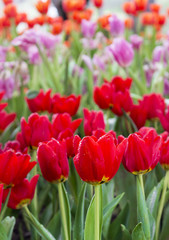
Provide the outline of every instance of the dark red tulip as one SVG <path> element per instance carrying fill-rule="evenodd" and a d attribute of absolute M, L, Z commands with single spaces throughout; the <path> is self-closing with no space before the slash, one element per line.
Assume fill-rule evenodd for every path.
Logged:
<path fill-rule="evenodd" d="M 140 174 L 144 174 L 150 171 L 155 168 L 155 167 L 159 161 L 160 157 L 160 149 L 162 140 L 160 136 L 158 136 L 154 128 L 149 128 L 143 127 L 145 128 L 142 128 L 136 133 L 129 135 L 123 159 L 123 164 L 126 170 L 136 175 Z"/>
<path fill-rule="evenodd" d="M 0 111 L 0 132 L 2 132 L 15 120 L 16 116 L 16 114 L 14 113 L 8 113 L 5 111 Z"/>
<path fill-rule="evenodd" d="M 1 211 L 2 200 L 3 194 L 3 184 L 0 184 L 0 213 Z"/>
<path fill-rule="evenodd" d="M 157 114 L 164 129 L 165 130 L 169 132 L 169 107 L 168 105 L 167 110 L 165 113 L 160 111 L 157 113 L 159 114 Z"/>
<path fill-rule="evenodd" d="M 74 160 L 75 167 L 81 179 L 84 181 L 94 185 L 101 184 L 110 181 L 116 173 L 119 168 L 123 155 L 125 148 L 125 141 L 118 145 L 116 145 L 114 137 L 110 134 L 108 133 L 103 136 L 97 140 L 97 138 L 92 136 L 89 136 L 85 137 L 80 141 L 79 146 L 77 150 L 77 153 L 73 160 Z"/>
<path fill-rule="evenodd" d="M 169 141 L 168 132 L 167 135 L 165 131 L 164 134 L 162 134 L 163 139 L 161 147 L 161 152 L 160 163 L 162 167 L 166 170 L 169 170 Z"/>
<path fill-rule="evenodd" d="M 39 148 L 38 146 L 37 154 L 38 160 L 43 177 L 48 181 L 54 183 L 62 182 L 66 180 L 68 178 L 69 170 L 69 166 L 66 149 L 65 143 L 52 139 L 52 140 L 46 143 L 40 143 Z"/>
<path fill-rule="evenodd" d="M 140 105 L 133 105 L 132 110 L 131 108 L 130 116 L 132 120 L 133 120 L 136 125 L 138 129 L 144 126 L 146 122 L 147 118 L 147 113 L 146 109 L 145 109 Z"/>

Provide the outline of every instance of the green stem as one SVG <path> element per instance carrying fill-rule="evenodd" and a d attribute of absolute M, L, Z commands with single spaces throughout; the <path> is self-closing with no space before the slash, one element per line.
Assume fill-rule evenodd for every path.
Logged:
<path fill-rule="evenodd" d="M 100 185 L 96 185 L 95 188 L 95 239 L 93 240 L 100 240 L 100 220 L 99 222 L 100 216 L 99 217 L 100 208 L 100 198 L 99 200 L 100 192 Z"/>
<path fill-rule="evenodd" d="M 142 191 L 144 198 L 145 198 L 144 184 L 143 181 L 143 176 L 144 175 L 140 174 L 138 176 L 140 183 Z"/>
<path fill-rule="evenodd" d="M 66 219 L 66 215 L 64 203 L 64 199 L 63 192 L 62 183 L 58 183 L 57 185 L 58 185 L 59 200 L 61 215 L 62 221 L 62 225 L 65 237 L 65 240 L 70 240 L 69 236 L 67 223 Z"/>
<path fill-rule="evenodd" d="M 38 221 L 32 214 L 27 207 L 26 205 L 24 208 L 24 210 L 29 219 L 31 223 L 37 231 L 38 232 L 40 236 L 42 236 L 44 240 L 56 240 L 49 231 L 45 228 L 43 228 L 45 227 L 38 222 Z"/>
<path fill-rule="evenodd" d="M 162 214 L 163 208 L 164 208 L 165 198 L 166 193 L 167 189 L 167 187 L 169 180 L 169 171 L 167 171 L 164 179 L 164 182 L 162 194 L 159 206 L 159 207 L 156 223 L 156 229 L 155 240 L 158 240 L 159 238 L 160 222 Z"/>
<path fill-rule="evenodd" d="M 133 128 L 136 133 L 138 131 L 138 129 L 131 117 L 123 110 L 122 109 L 124 117 L 127 119 Z"/>
<path fill-rule="evenodd" d="M 2 221 L 5 215 L 5 214 L 7 207 L 8 202 L 10 197 L 11 191 L 11 187 L 10 189 L 6 199 L 2 210 L 0 216 L 0 223 Z"/>

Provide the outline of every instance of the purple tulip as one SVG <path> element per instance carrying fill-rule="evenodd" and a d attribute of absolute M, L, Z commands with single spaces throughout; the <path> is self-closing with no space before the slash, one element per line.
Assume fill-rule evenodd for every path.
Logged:
<path fill-rule="evenodd" d="M 154 64 L 156 62 L 161 62 L 161 61 L 166 64 L 167 62 L 166 50 L 164 46 L 159 46 L 155 47 L 155 48 L 153 52 L 153 60 Z"/>
<path fill-rule="evenodd" d="M 164 93 L 165 97 L 167 95 L 169 95 L 169 76 L 166 76 L 164 79 Z"/>
<path fill-rule="evenodd" d="M 97 25 L 95 22 L 90 21 L 83 19 L 81 24 L 81 28 L 82 34 L 85 38 L 93 38 L 96 31 Z"/>
<path fill-rule="evenodd" d="M 3 46 L 0 46 L 0 62 L 5 62 L 6 58 L 6 54 L 8 50 L 8 48 Z"/>
<path fill-rule="evenodd" d="M 112 52 L 112 53 L 116 62 L 122 67 L 128 67 L 132 63 L 134 55 L 134 51 L 131 44 L 126 41 L 125 39 L 121 38 L 117 38 L 113 40 L 115 41 L 107 48 Z"/>
<path fill-rule="evenodd" d="M 125 26 L 124 27 L 124 22 L 115 15 L 112 15 L 109 19 L 110 31 L 113 36 L 116 37 L 122 36 L 124 32 Z"/>
<path fill-rule="evenodd" d="M 130 36 L 130 41 L 132 45 L 135 50 L 139 50 L 143 42 L 143 38 L 140 36 L 136 34 L 134 34 Z"/>
<path fill-rule="evenodd" d="M 10 71 L 3 70 L 5 71 L 1 72 L 0 79 L 0 92 L 2 91 L 6 92 L 5 93 L 3 98 L 6 99 L 4 100 L 12 98 L 15 86 L 14 76 L 12 75 L 11 75 Z"/>

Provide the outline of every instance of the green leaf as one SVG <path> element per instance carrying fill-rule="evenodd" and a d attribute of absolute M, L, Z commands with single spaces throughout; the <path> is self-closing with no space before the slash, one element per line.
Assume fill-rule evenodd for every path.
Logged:
<path fill-rule="evenodd" d="M 160 238 L 158 239 L 163 240 L 168 240 L 169 238 L 169 206 L 164 209 L 163 221 L 162 228 L 160 236 Z"/>
<path fill-rule="evenodd" d="M 158 185 L 154 187 L 150 193 L 147 198 L 147 202 L 146 200 L 147 206 L 148 208 L 153 217 L 156 219 L 157 215 L 157 213 L 160 197 L 163 185 L 163 181 L 164 183 L 163 179 Z"/>
<path fill-rule="evenodd" d="M 84 240 L 94 240 L 95 236 L 95 220 L 94 222 L 95 216 L 95 196 L 94 194 L 93 198 L 92 198 L 87 212 L 85 224 L 84 236 Z M 103 216 L 102 209 L 102 189 L 101 187 L 103 186 L 100 186 L 100 215 L 99 213 L 100 221 L 99 219 L 100 225 L 100 231 L 101 233 L 102 225 L 102 220 Z"/>
<path fill-rule="evenodd" d="M 76 240 L 83 240 L 83 236 L 84 220 L 84 207 L 86 187 L 86 183 L 84 183 L 82 188 L 80 194 L 78 201 L 77 209 L 76 211 L 74 227 L 73 235 L 73 239 Z"/>
<path fill-rule="evenodd" d="M 124 193 L 123 193 L 119 195 L 110 202 L 103 210 L 103 224 L 109 216 L 111 216 L 113 211 L 120 201 L 124 195 Z"/>
<path fill-rule="evenodd" d="M 1 225 L 2 224 L 6 232 L 8 239 L 9 240 L 13 239 L 12 238 L 13 231 L 14 227 L 16 221 L 14 217 L 8 217 L 8 216 L 2 221 Z"/>
<path fill-rule="evenodd" d="M 3 240 L 8 240 L 8 236 L 7 235 L 6 230 L 2 223 L 0 223 L 0 239 Z"/>
<path fill-rule="evenodd" d="M 125 225 L 121 224 L 121 228 L 123 233 L 123 240 L 131 240 L 131 238 L 132 240 L 131 235 Z"/>
<path fill-rule="evenodd" d="M 39 91 L 35 90 L 29 90 L 26 95 L 26 96 L 28 99 L 32 99 L 36 98 L 39 93 Z"/>
<path fill-rule="evenodd" d="M 58 211 L 53 217 L 50 221 L 47 226 L 47 228 L 53 236 L 57 239 L 59 239 L 60 233 L 61 233 L 60 228 L 61 230 L 61 220 L 60 222 L 61 217 L 60 215 L 60 211 Z"/>
<path fill-rule="evenodd" d="M 114 221 L 109 225 L 109 228 L 107 238 L 109 240 L 109 239 L 113 240 L 122 239 L 122 237 L 123 233 L 121 228 L 121 224 L 127 225 L 129 214 L 129 204 L 127 203 L 126 205 L 121 211 L 118 216 L 114 216 L 116 217 Z"/>
<path fill-rule="evenodd" d="M 142 225 L 142 223 L 140 223 L 137 225 L 136 226 L 133 231 L 132 234 L 132 240 L 146 240 L 143 230 Z"/>

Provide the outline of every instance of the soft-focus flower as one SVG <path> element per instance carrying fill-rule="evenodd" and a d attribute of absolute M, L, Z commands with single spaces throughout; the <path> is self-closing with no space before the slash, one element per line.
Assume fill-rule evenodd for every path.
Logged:
<path fill-rule="evenodd" d="M 57 23 L 53 23 L 52 26 L 52 31 L 51 29 L 52 34 L 57 35 L 61 33 L 63 29 L 63 23 L 61 22 L 55 22 Z"/>
<path fill-rule="evenodd" d="M 3 194 L 3 184 L 0 184 L 0 213 L 1 211 L 2 200 Z"/>
<path fill-rule="evenodd" d="M 134 0 L 135 8 L 136 6 L 136 11 L 143 11 L 147 8 L 148 0 Z"/>
<path fill-rule="evenodd" d="M 3 0 L 3 3 L 6 5 L 13 3 L 13 0 Z"/>
<path fill-rule="evenodd" d="M 126 67 L 130 66 L 133 60 L 134 55 L 134 51 L 131 44 L 124 39 L 122 38 L 116 38 L 115 40 L 114 38 L 113 44 L 108 47 L 110 51 L 113 55 L 116 62 L 122 67 Z"/>
<path fill-rule="evenodd" d="M 9 4 L 5 6 L 3 11 L 4 11 L 5 16 L 8 18 L 15 18 L 17 15 L 17 9 L 15 5 L 13 4 Z"/>
<path fill-rule="evenodd" d="M 44 92 L 42 88 L 39 92 L 39 94 L 34 98 L 26 98 L 26 101 L 31 112 L 41 112 L 46 111 L 50 112 L 51 106 L 51 98 L 50 93 L 51 95 L 51 89 L 47 90 L 49 91 Z"/>
<path fill-rule="evenodd" d="M 122 162 L 126 170 L 136 175 L 140 174 L 144 174 L 150 171 L 155 168 L 160 159 L 160 157 L 161 137 L 157 135 L 155 129 L 151 128 L 140 128 L 139 132 L 129 135 L 127 142 L 127 144 L 123 158 Z"/>
<path fill-rule="evenodd" d="M 1 165 L 0 172 L 0 183 L 3 183 L 5 188 L 13 187 L 21 182 L 27 175 L 36 164 L 35 160 L 31 162 L 30 160 L 30 156 L 28 155 L 23 155 L 18 153 L 14 153 L 14 151 L 13 150 L 9 150 L 0 154 L 0 167 Z"/>
<path fill-rule="evenodd" d="M 130 36 L 130 41 L 134 49 L 139 50 L 143 42 L 143 38 L 140 36 L 136 34 L 134 34 Z"/>
<path fill-rule="evenodd" d="M 25 13 L 17 13 L 15 20 L 15 24 L 17 25 L 23 22 L 25 22 L 26 24 L 27 20 L 27 14 Z"/>
<path fill-rule="evenodd" d="M 4 111 L 0 111 L 0 133 L 1 133 L 15 120 L 16 116 L 16 114 L 14 113 L 8 113 Z"/>
<path fill-rule="evenodd" d="M 62 6 L 65 12 L 81 11 L 84 10 L 86 4 L 86 0 L 63 0 L 62 2 Z"/>
<path fill-rule="evenodd" d="M 102 137 L 98 139 L 91 136 L 84 137 L 80 142 L 77 151 L 77 153 L 74 158 L 74 164 L 77 171 L 81 179 L 84 181 L 94 185 L 101 184 L 102 184 L 111 180 L 116 173 L 119 168 L 123 155 L 126 145 L 124 140 L 120 145 L 116 145 L 114 137 L 110 134 L 109 133 L 102 136 Z"/>
<path fill-rule="evenodd" d="M 165 112 L 159 111 L 157 112 L 158 118 L 159 118 L 162 125 L 164 129 L 165 130 L 169 132 L 169 106 L 168 106 L 166 111 Z"/>
<path fill-rule="evenodd" d="M 167 56 L 169 59 L 169 51 L 167 55 L 167 52 L 164 46 L 156 46 L 153 51 L 153 60 L 154 64 L 156 62 L 162 62 L 166 64 L 167 62 Z"/>
<path fill-rule="evenodd" d="M 135 4 L 133 3 L 135 2 L 124 2 L 123 6 L 123 10 L 128 14 L 136 16 L 137 13 Z"/>
<path fill-rule="evenodd" d="M 106 14 L 108 15 L 104 15 L 100 17 L 99 17 L 97 21 L 100 27 L 103 28 L 107 28 L 109 25 L 109 19 L 111 16 L 111 14 Z"/>
<path fill-rule="evenodd" d="M 2 103 L 0 102 L 0 111 L 1 111 L 9 104 L 7 103 Z M 0 101 L 2 100 L 5 93 L 6 92 L 2 91 L 0 93 Z"/>
<path fill-rule="evenodd" d="M 101 129 L 105 130 L 105 125 L 103 112 L 102 111 L 98 111 L 98 112 L 93 110 L 91 111 L 90 111 L 86 108 L 83 109 L 84 117 L 84 130 L 86 137 L 87 135 L 89 136 L 93 134 L 93 132 L 97 130 L 97 129 Z"/>
<path fill-rule="evenodd" d="M 124 22 L 126 28 L 128 29 L 132 29 L 134 26 L 134 22 L 133 18 L 126 18 Z"/>
<path fill-rule="evenodd" d="M 20 132 L 18 136 L 17 134 L 17 140 L 22 144 L 22 148 L 27 147 L 34 148 L 38 147 L 39 142 L 48 141 L 52 138 L 52 126 L 47 116 L 40 116 L 36 113 L 32 113 L 29 117 L 28 120 L 28 124 L 23 116 L 21 119 L 21 134 Z"/>
<path fill-rule="evenodd" d="M 149 6 L 151 11 L 157 13 L 159 13 L 161 6 L 160 5 L 156 3 L 151 3 L 153 4 L 149 4 L 151 5 Z"/>
<path fill-rule="evenodd" d="M 0 62 L 5 62 L 6 58 L 6 53 L 7 55 L 8 48 L 3 46 L 0 46 Z"/>
<path fill-rule="evenodd" d="M 95 7 L 99 8 L 102 7 L 103 3 L 103 0 L 92 0 L 93 3 Z"/>
<path fill-rule="evenodd" d="M 113 36 L 116 37 L 122 36 L 124 32 L 124 22 L 115 15 L 112 15 L 109 19 L 109 21 L 110 31 Z"/>
<path fill-rule="evenodd" d="M 83 19 L 81 25 L 81 29 L 82 33 L 85 38 L 92 38 L 94 35 L 96 31 L 97 25 L 95 22 L 90 21 Z"/>
<path fill-rule="evenodd" d="M 132 79 L 129 78 L 125 79 L 120 78 L 122 77 L 117 76 L 113 78 L 111 82 L 105 81 L 105 83 L 100 87 L 96 86 L 94 90 L 94 100 L 97 105 L 102 109 L 111 109 L 111 111 L 120 116 L 123 114 L 123 109 L 125 112 L 129 112 L 131 109 L 133 105 L 132 99 L 129 92 L 130 86 L 131 88 Z"/>
<path fill-rule="evenodd" d="M 12 98 L 15 87 L 15 83 L 14 74 L 13 76 L 9 70 L 5 70 L 1 72 L 0 75 L 0 91 L 4 91 L 5 95 L 4 93 L 4 99 L 8 99 Z"/>
<path fill-rule="evenodd" d="M 53 99 L 52 97 L 52 101 L 51 112 L 54 113 L 69 113 L 71 116 L 75 115 L 78 109 L 80 104 L 81 96 L 76 96 L 73 94 L 72 94 L 68 96 L 64 96 L 62 97 L 58 94 L 54 94 Z"/>
<path fill-rule="evenodd" d="M 26 178 L 22 180 L 22 181 L 12 188 L 8 203 L 8 207 L 14 209 L 19 209 L 31 203 L 31 199 L 32 200 L 34 196 L 35 190 L 39 176 L 40 175 L 35 175 L 29 182 Z M 5 191 L 4 189 L 4 195 L 7 195 L 9 191 L 7 188 Z"/>
<path fill-rule="evenodd" d="M 47 14 L 50 3 L 50 0 L 45 0 L 47 1 L 42 0 L 38 0 L 35 6 L 36 6 L 36 9 L 42 14 Z"/>
<path fill-rule="evenodd" d="M 52 140 L 46 143 L 41 143 L 38 148 L 37 153 L 38 160 L 41 171 L 44 178 L 48 181 L 54 183 L 62 182 L 66 180 L 68 178 L 69 170 L 69 165 L 66 151 L 65 144 L 58 141 L 54 139 L 52 139 Z"/>
<path fill-rule="evenodd" d="M 161 166 L 166 170 L 169 170 L 169 138 L 165 139 L 167 140 L 162 141 L 161 149 L 161 153 L 160 162 Z"/>
<path fill-rule="evenodd" d="M 144 25 L 153 25 L 155 23 L 156 15 L 154 13 L 150 12 L 145 12 L 141 14 L 141 23 Z"/>

